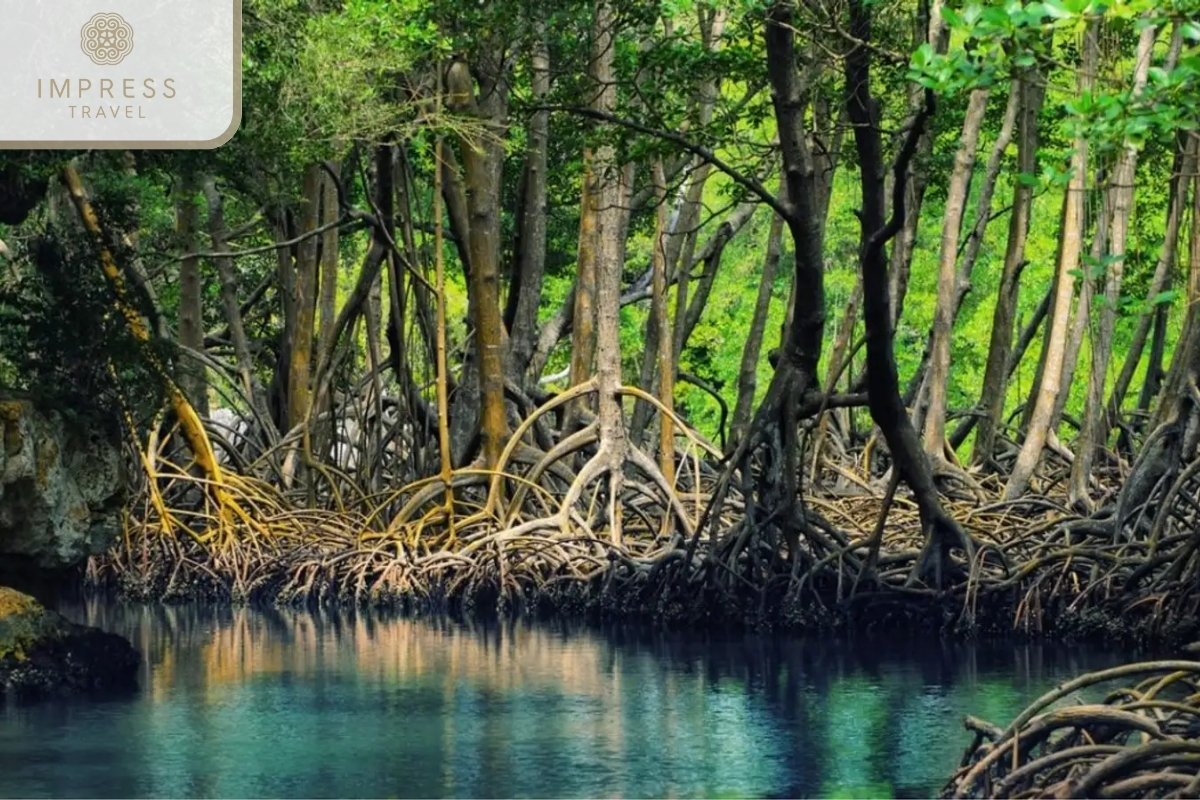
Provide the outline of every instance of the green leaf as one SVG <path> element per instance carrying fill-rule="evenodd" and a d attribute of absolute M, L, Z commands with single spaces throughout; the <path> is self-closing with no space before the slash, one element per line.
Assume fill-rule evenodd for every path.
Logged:
<path fill-rule="evenodd" d="M 1057 20 L 1071 19 L 1077 15 L 1070 11 L 1058 0 L 1044 0 L 1043 5 L 1046 14 Z"/>

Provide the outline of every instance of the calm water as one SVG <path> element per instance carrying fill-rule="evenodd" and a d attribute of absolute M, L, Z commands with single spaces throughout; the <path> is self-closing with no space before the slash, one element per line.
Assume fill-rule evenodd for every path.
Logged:
<path fill-rule="evenodd" d="M 1119 662 L 1118 655 L 1043 647 L 953 647 L 930 643 L 875 642 L 856 645 L 766 637 L 720 638 L 528 625 L 489 626 L 291 612 L 95 605 L 63 609 L 75 618 L 128 636 L 146 657 L 139 694 L 128 699 L 0 708 L 0 795 L 25 797 L 928 797 L 943 785 L 969 740 L 960 722 L 967 712 L 1004 723 L 1030 700 L 1068 676 Z"/>

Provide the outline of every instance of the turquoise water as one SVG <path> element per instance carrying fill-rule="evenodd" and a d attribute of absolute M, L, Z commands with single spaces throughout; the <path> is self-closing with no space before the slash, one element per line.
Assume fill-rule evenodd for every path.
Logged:
<path fill-rule="evenodd" d="M 133 698 L 0 708 L 0 796 L 17 797 L 930 797 L 952 772 L 970 739 L 960 722 L 969 713 L 1003 723 L 1039 694 L 1067 677 L 1123 661 L 1117 654 L 1038 646 L 975 647 L 881 640 L 852 644 L 768 636 L 691 636 L 530 624 L 472 625 L 370 616 L 193 607 L 139 607 L 95 604 L 62 609 L 68 616 L 130 637 L 145 659 L 140 690 Z"/>

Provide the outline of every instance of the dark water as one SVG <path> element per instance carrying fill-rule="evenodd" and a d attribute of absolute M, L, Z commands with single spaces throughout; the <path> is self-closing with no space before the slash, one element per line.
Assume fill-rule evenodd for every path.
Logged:
<path fill-rule="evenodd" d="M 146 657 L 139 694 L 131 699 L 0 708 L 0 796 L 33 797 L 929 797 L 955 768 L 969 739 L 960 722 L 967 712 L 1004 724 L 1029 701 L 1068 676 L 1118 663 L 1120 655 L 1066 648 L 957 646 L 889 641 L 851 644 L 768 637 L 703 637 L 518 624 L 493 626 L 268 611 L 98 605 L 64 609 L 71 617 L 127 635 Z"/>

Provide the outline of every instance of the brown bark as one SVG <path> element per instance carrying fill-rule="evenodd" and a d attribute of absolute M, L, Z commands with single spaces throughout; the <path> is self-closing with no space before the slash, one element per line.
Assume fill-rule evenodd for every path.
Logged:
<path fill-rule="evenodd" d="M 254 363 L 244 325 L 243 315 L 238 299 L 238 282 L 231 257 L 216 257 L 212 259 L 219 278 L 221 301 L 227 327 L 234 352 L 236 366 L 242 390 L 264 424 L 269 420 L 262 389 L 254 372 Z M 223 198 L 213 178 L 204 179 L 203 186 L 207 208 L 207 227 L 213 252 L 219 253 L 228 251 L 227 231 L 224 215 Z"/>
<path fill-rule="evenodd" d="M 1084 337 L 1091 327 L 1092 302 L 1095 292 L 1094 264 L 1099 263 L 1106 253 L 1108 228 L 1112 220 L 1112 192 L 1101 192 L 1101 208 L 1097 220 L 1088 261 L 1084 266 L 1070 334 L 1065 352 L 1063 372 L 1061 383 L 1065 390 L 1060 392 L 1054 406 L 1050 427 L 1051 432 L 1057 430 L 1070 395 L 1070 391 L 1081 354 Z M 1097 182 L 1102 179 L 1098 175 Z"/>
<path fill-rule="evenodd" d="M 291 352 L 296 320 L 293 295 L 296 277 L 295 272 L 295 250 L 293 246 L 280 244 L 275 248 L 277 292 L 282 320 L 274 368 L 268 392 L 268 399 L 273 421 L 277 429 L 284 431 L 288 430 L 288 379 L 290 372 Z M 275 242 L 280 243 L 289 241 L 294 227 L 291 213 L 280 207 L 271 213 L 272 231 Z"/>
<path fill-rule="evenodd" d="M 618 165 L 616 148 L 606 141 L 587 157 L 595 180 L 594 206 L 595 228 L 593 273 L 594 291 L 596 376 L 599 393 L 598 406 L 600 449 L 595 463 L 608 473 L 608 514 L 611 541 L 620 544 L 624 464 L 629 447 L 624 415 L 618 390 L 622 383 L 619 325 L 622 268 L 624 264 L 626 216 L 632 185 L 632 164 Z M 592 108 L 610 112 L 615 105 L 614 56 L 616 41 L 616 13 L 609 0 L 596 0 L 594 7 L 591 77 L 598 89 Z M 576 324 L 583 322 L 580 311 L 587 311 L 577 306 Z M 585 286 L 581 277 L 579 287 Z"/>
<path fill-rule="evenodd" d="M 182 181 L 176 196 L 176 231 L 178 246 L 186 256 L 180 261 L 178 331 L 179 341 L 182 346 L 199 354 L 204 354 L 203 291 L 199 257 L 195 256 L 199 223 L 199 215 L 196 200 L 198 188 L 194 179 L 187 175 Z M 204 365 L 191 356 L 184 354 L 178 366 L 180 386 L 200 416 L 208 416 L 207 382 Z"/>
<path fill-rule="evenodd" d="M 938 460 L 943 457 L 945 437 L 945 421 L 950 365 L 951 337 L 955 311 L 956 267 L 960 233 L 977 152 L 978 141 L 989 94 L 988 89 L 975 89 L 970 95 L 960 143 L 949 182 L 942 229 L 936 304 L 933 325 L 930 364 L 927 378 L 928 394 L 928 408 L 925 415 L 924 440 L 926 452 Z"/>
<path fill-rule="evenodd" d="M 457 107 L 472 114 L 486 128 L 476 141 L 461 137 L 460 145 L 470 229 L 468 243 L 470 267 L 468 287 L 473 298 L 474 350 L 477 356 L 480 401 L 479 426 L 484 462 L 488 468 L 495 465 L 509 436 L 504 404 L 504 331 L 500 307 L 500 194 L 504 154 L 504 138 L 508 107 L 507 65 L 495 55 L 482 59 L 483 68 L 478 71 L 479 95 L 476 99 L 471 73 L 464 62 L 457 62 L 448 72 L 447 89 Z"/>
<path fill-rule="evenodd" d="M 114 294 L 118 308 L 124 318 L 131 333 L 138 342 L 147 343 L 151 335 L 128 294 L 122 272 L 111 252 L 94 209 L 84 189 L 81 178 L 73 165 L 68 164 L 61 170 L 60 177 L 84 227 L 99 251 L 102 270 Z M 220 502 L 228 498 L 222 488 L 223 474 L 199 416 L 152 350 L 146 350 L 152 368 L 167 385 L 169 401 L 197 463 L 211 483 Z"/>
<path fill-rule="evenodd" d="M 1076 444 L 1076 451 L 1070 478 L 1069 497 L 1073 506 L 1090 511 L 1092 504 L 1087 487 L 1097 449 L 1106 445 L 1108 431 L 1104 427 L 1104 396 L 1123 276 L 1128 232 L 1133 200 L 1138 151 L 1134 143 L 1126 141 L 1113 174 L 1114 196 L 1107 278 L 1097 337 L 1092 347 L 1092 364 L 1089 372 L 1088 389 L 1082 428 Z M 1135 98 L 1143 92 L 1148 76 L 1157 29 L 1154 25 L 1147 24 L 1140 34 L 1136 52 L 1132 93 Z"/>
<path fill-rule="evenodd" d="M 580 226 L 578 244 L 572 325 L 570 375 L 569 381 L 571 386 L 584 382 L 591 376 L 595 354 L 595 299 L 596 285 L 595 266 L 598 244 L 598 196 L 600 187 L 594 169 L 595 156 L 589 147 L 584 149 L 584 173 L 580 204 Z"/>
<path fill-rule="evenodd" d="M 972 460 L 973 464 L 982 465 L 992 457 L 996 434 L 1003 412 L 1008 383 L 1008 360 L 1012 345 L 1013 329 L 1019 295 L 1019 278 L 1025 262 L 1024 256 L 1032 209 L 1033 187 L 1019 180 L 1015 184 L 1005 255 L 993 318 L 988 355 L 979 403 L 980 413 Z M 1032 175 L 1036 173 L 1038 140 L 1037 118 L 1044 98 L 1044 89 L 1035 75 L 1028 73 L 1021 78 L 1021 106 L 1019 116 L 1017 169 L 1020 174 Z"/>
<path fill-rule="evenodd" d="M 926 544 L 912 578 L 930 579 L 940 586 L 949 569 L 948 556 L 953 547 L 965 548 L 969 561 L 975 546 L 963 531 L 943 510 L 933 482 L 932 471 L 901 397 L 895 360 L 885 245 L 899 230 L 904 212 L 904 176 L 932 108 L 932 92 L 927 92 L 924 106 L 907 134 L 894 170 L 893 207 L 890 221 L 885 218 L 885 185 L 878 115 L 880 109 L 870 90 L 870 56 L 866 46 L 871 40 L 871 16 L 863 0 L 853 0 L 850 6 L 851 33 L 859 43 L 852 47 L 845 60 L 847 101 L 859 158 L 862 196 L 860 260 L 863 282 L 866 333 L 869 410 L 886 439 L 896 470 L 912 490 L 919 510 Z"/>
<path fill-rule="evenodd" d="M 1200 136 L 1193 133 L 1180 134 L 1169 188 L 1166 226 L 1162 247 L 1148 291 L 1147 301 L 1151 302 L 1170 285 L 1176 262 L 1182 220 L 1187 203 L 1188 187 L 1197 168 L 1200 140 Z M 1156 325 L 1155 330 L 1156 338 L 1159 330 L 1158 321 L 1164 308 L 1153 312 L 1143 311 L 1140 315 L 1129 349 L 1106 405 L 1103 431 L 1106 436 L 1117 423 L 1119 412 L 1141 359 L 1152 322 Z M 1193 315 L 1187 314 L 1184 321 L 1185 328 L 1190 325 Z M 1181 333 L 1180 342 L 1186 341 L 1186 337 Z M 1144 406 L 1139 399 L 1139 409 Z"/>
<path fill-rule="evenodd" d="M 318 227 L 320 202 L 323 180 L 320 165 L 312 164 L 305 170 L 304 180 L 301 234 L 307 237 L 299 243 L 292 303 L 295 319 L 288 372 L 288 403 L 287 428 L 291 430 L 305 422 L 308 414 L 310 394 L 309 386 L 317 293 L 317 237 L 309 234 Z"/>
<path fill-rule="evenodd" d="M 337 227 L 331 227 L 321 235 L 320 246 L 319 281 L 320 279 L 318 353 L 325 351 L 329 344 L 329 339 L 336 317 L 336 306 L 338 279 L 339 232 Z M 334 179 L 340 177 L 340 165 L 335 161 L 329 161 L 326 167 L 333 177 L 326 175 L 324 180 L 321 204 L 321 225 L 335 222 L 339 217 L 337 186 Z"/>
<path fill-rule="evenodd" d="M 986 166 L 984 179 L 976 209 L 975 222 L 970 231 L 960 263 L 955 288 L 955 317 L 971 287 L 970 278 L 979 255 L 987 228 L 992 218 L 993 197 L 1004 156 L 1011 142 L 1021 104 L 1021 81 L 1017 80 L 1012 83 L 1001 128 L 994 143 Z"/>
<path fill-rule="evenodd" d="M 514 252 L 514 268 L 508 296 L 505 319 L 510 338 L 509 367 L 512 378 L 519 385 L 523 383 L 533 352 L 537 334 L 537 314 L 540 303 L 546 256 L 547 221 L 546 217 L 549 111 L 537 111 L 528 120 L 526 133 L 527 141 Z M 541 19 L 534 22 L 537 37 L 531 60 L 531 75 L 533 102 L 538 104 L 548 95 L 550 88 L 550 70 L 549 53 L 544 39 L 546 27 Z"/>
<path fill-rule="evenodd" d="M 959 261 L 954 280 L 951 323 L 957 322 L 958 315 L 971 288 L 971 277 L 979 255 L 986 230 L 992 219 L 992 200 L 1004 155 L 1011 141 L 1020 103 L 1020 81 L 1013 81 L 1006 107 L 1005 116 L 991 150 L 977 204 L 974 224 L 964 243 L 958 246 Z M 925 387 L 929 362 L 933 347 L 933 335 L 931 330 L 920 365 L 914 373 L 904 394 L 906 404 L 913 405 Z M 965 435 L 960 427 L 949 438 L 952 450 L 956 450 Z"/>
<path fill-rule="evenodd" d="M 773 214 L 769 229 L 762 270 L 751 323 L 743 350 L 739 371 L 737 397 L 731 423 L 731 434 L 729 448 L 735 448 L 744 437 L 749 424 L 757 383 L 757 372 L 777 268 L 781 257 L 783 220 L 778 214 Z M 786 185 L 781 181 L 778 198 L 781 203 L 786 202 Z"/>
<path fill-rule="evenodd" d="M 1004 490 L 1005 500 L 1013 500 L 1024 493 L 1039 461 L 1050 429 L 1054 407 L 1058 397 L 1070 322 L 1075 270 L 1079 268 L 1082 245 L 1082 214 L 1087 175 L 1088 145 L 1087 139 L 1081 136 L 1076 139 L 1071 164 L 1072 175 L 1066 190 L 1065 218 L 1060 237 L 1062 250 L 1056 272 L 1056 295 L 1048 326 L 1046 355 L 1040 387 L 1035 399 L 1024 441 Z M 1097 24 L 1091 21 L 1085 34 L 1083 66 L 1078 75 L 1080 93 L 1089 92 L 1093 84 L 1097 60 Z"/>
<path fill-rule="evenodd" d="M 660 401 L 666 409 L 673 411 L 675 366 L 672 357 L 672 340 L 667 305 L 667 281 L 666 244 L 668 229 L 665 177 L 660 159 L 654 164 L 653 175 L 658 203 L 656 210 L 656 225 L 653 255 L 651 314 L 658 332 L 656 352 L 659 379 L 658 394 Z M 659 458 L 660 468 L 669 482 L 674 483 L 674 424 L 666 414 L 660 414 L 659 433 Z"/>

